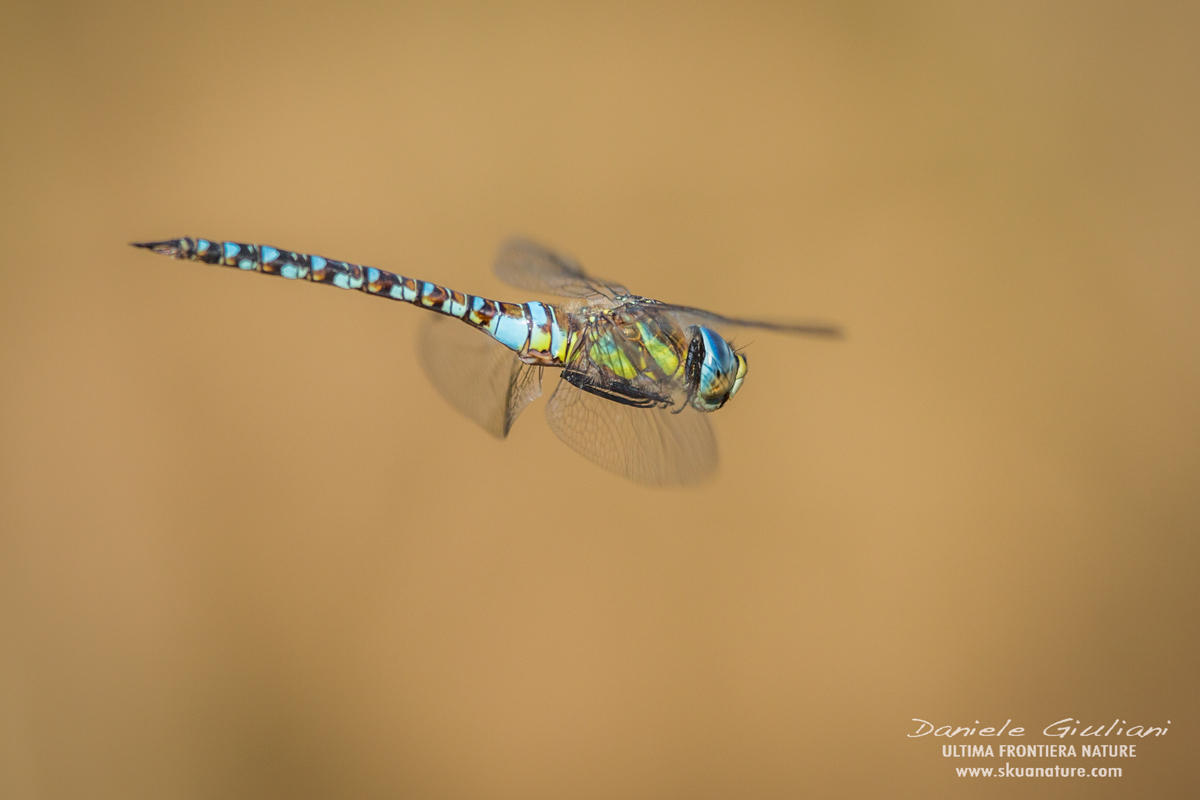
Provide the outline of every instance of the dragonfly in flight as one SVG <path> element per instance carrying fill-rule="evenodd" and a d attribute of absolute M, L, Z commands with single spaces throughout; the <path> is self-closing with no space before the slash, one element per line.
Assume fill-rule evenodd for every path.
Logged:
<path fill-rule="evenodd" d="M 733 317 L 635 295 L 622 285 L 590 276 L 573 260 L 525 238 L 504 242 L 493 265 L 498 277 L 517 288 L 564 298 L 563 303 L 501 302 L 375 268 L 269 246 L 187 237 L 132 244 L 166 256 L 330 285 L 406 302 L 435 312 L 422 327 L 419 351 L 423 367 L 441 394 L 460 411 L 500 438 L 506 436 L 520 412 L 542 393 L 542 372 L 548 368 L 560 370 L 560 378 L 545 408 L 552 431 L 570 447 L 602 467 L 643 484 L 664 485 L 692 484 L 710 476 L 717 464 L 717 444 L 708 418 L 738 392 L 747 374 L 747 358 L 717 331 L 746 328 L 829 337 L 841 336 L 838 327 L 825 324 L 783 323 Z M 446 318 L 459 320 L 467 326 L 445 324 Z"/>

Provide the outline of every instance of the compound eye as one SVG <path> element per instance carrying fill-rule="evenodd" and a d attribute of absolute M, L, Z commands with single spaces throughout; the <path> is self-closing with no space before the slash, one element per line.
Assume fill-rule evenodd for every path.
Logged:
<path fill-rule="evenodd" d="M 735 353 L 738 365 L 733 384 L 729 392 L 729 397 L 732 398 L 739 390 L 743 382 L 748 370 L 748 363 L 746 357 L 741 353 Z"/>
<path fill-rule="evenodd" d="M 688 358 L 685 369 L 692 405 L 699 410 L 712 411 L 720 408 L 731 396 L 738 372 L 742 363 L 727 342 L 713 331 L 703 326 L 696 326 L 689 348 Z"/>

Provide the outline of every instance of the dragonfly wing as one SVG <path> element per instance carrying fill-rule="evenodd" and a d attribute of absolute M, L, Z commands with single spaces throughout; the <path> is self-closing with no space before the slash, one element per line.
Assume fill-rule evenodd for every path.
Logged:
<path fill-rule="evenodd" d="M 498 251 L 494 265 L 494 271 L 501 279 L 513 286 L 535 292 L 578 298 L 614 297 L 628 295 L 628 290 L 623 286 L 587 275 L 576 261 L 535 242 L 521 238 L 512 238 L 503 243 Z"/>
<path fill-rule="evenodd" d="M 688 408 L 675 415 L 670 409 L 632 407 L 582 391 L 565 380 L 561 380 L 547 404 L 546 413 L 551 430 L 571 448 L 604 468 L 643 484 L 656 485 L 680 485 L 696 483 L 712 474 L 717 464 L 717 443 L 707 416 Z"/>
<path fill-rule="evenodd" d="M 841 338 L 844 334 L 838 326 L 822 322 L 799 322 L 764 320 L 749 318 L 731 317 L 702 309 L 668 303 L 656 302 L 652 308 L 671 313 L 683 328 L 696 324 L 714 328 L 739 328 L 767 330 L 790 334 L 822 336 L 832 338 Z"/>
<path fill-rule="evenodd" d="M 514 353 L 481 333 L 459 322 L 442 317 L 428 315 L 422 322 L 418 343 L 418 350 L 422 366 L 439 393 L 455 408 L 497 437 L 505 438 L 516 418 L 526 406 L 541 394 L 541 368 L 522 363 Z"/>

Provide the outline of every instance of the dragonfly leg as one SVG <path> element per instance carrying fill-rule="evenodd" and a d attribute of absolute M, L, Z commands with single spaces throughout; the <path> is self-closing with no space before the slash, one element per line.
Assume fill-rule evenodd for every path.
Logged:
<path fill-rule="evenodd" d="M 669 397 L 650 393 L 636 387 L 625 379 L 616 378 L 603 386 L 585 373 L 564 369 L 562 373 L 563 378 L 581 390 L 605 399 L 630 406 L 643 408 L 666 407 L 671 402 Z"/>

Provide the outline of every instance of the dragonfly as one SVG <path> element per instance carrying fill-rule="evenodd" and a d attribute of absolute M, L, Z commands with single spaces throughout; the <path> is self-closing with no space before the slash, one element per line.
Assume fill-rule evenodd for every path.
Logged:
<path fill-rule="evenodd" d="M 840 328 L 824 323 L 791 323 L 733 317 L 632 294 L 624 285 L 588 275 L 575 260 L 526 238 L 512 238 L 501 246 L 493 266 L 497 276 L 516 288 L 561 298 L 560 302 L 504 302 L 454 290 L 438 284 L 376 268 L 265 245 L 185 237 L 131 244 L 165 256 L 334 286 L 403 302 L 432 311 L 421 328 L 418 350 L 422 366 L 438 391 L 450 404 L 498 438 L 506 437 L 520 413 L 542 393 L 545 369 L 559 370 L 559 377 L 544 411 L 552 431 L 571 448 L 603 468 L 645 485 L 684 485 L 702 482 L 717 469 L 718 451 L 709 416 L 739 392 L 748 371 L 747 356 L 719 331 L 755 329 L 824 337 L 840 337 Z"/>

